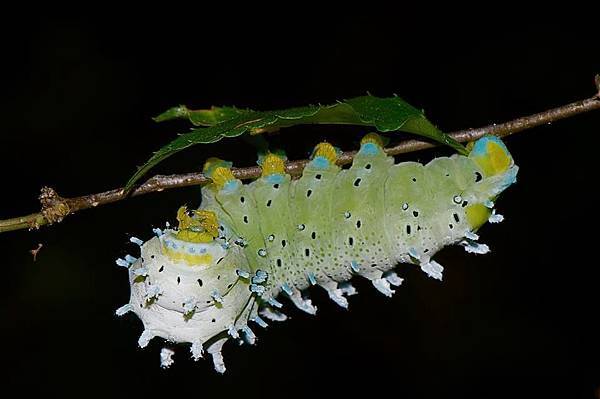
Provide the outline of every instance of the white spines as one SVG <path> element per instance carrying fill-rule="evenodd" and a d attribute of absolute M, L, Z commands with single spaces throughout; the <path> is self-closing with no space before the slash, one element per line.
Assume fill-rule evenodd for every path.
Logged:
<path fill-rule="evenodd" d="M 129 263 L 130 265 L 136 262 L 137 260 L 138 259 L 128 254 L 125 257 L 125 261 Z"/>
<path fill-rule="evenodd" d="M 198 304 L 198 299 L 194 297 L 191 297 L 186 299 L 183 303 L 183 310 L 185 315 L 189 315 L 194 313 Z"/>
<path fill-rule="evenodd" d="M 230 325 L 227 332 L 228 332 L 228 335 L 235 339 L 239 338 L 239 334 L 238 331 L 234 325 Z"/>
<path fill-rule="evenodd" d="M 268 326 L 268 324 L 259 316 L 257 315 L 253 317 L 252 320 L 253 321 L 258 325 L 263 328 L 267 328 Z"/>
<path fill-rule="evenodd" d="M 256 343 L 256 337 L 252 330 L 247 325 L 242 328 L 243 335 L 245 340 L 248 344 L 253 345 Z"/>
<path fill-rule="evenodd" d="M 383 277 L 392 285 L 396 286 L 400 286 L 402 284 L 403 280 L 402 278 L 398 276 L 396 272 L 390 271 L 385 273 L 384 273 Z"/>
<path fill-rule="evenodd" d="M 174 363 L 173 356 L 176 353 L 172 350 L 167 348 L 162 348 L 160 354 L 160 358 L 161 368 L 167 368 L 171 366 Z"/>
<path fill-rule="evenodd" d="M 148 275 L 148 269 L 144 267 L 140 267 L 134 270 L 133 269 L 133 274 L 140 277 L 147 277 Z"/>
<path fill-rule="evenodd" d="M 163 292 L 162 288 L 158 285 L 154 284 L 156 285 L 150 285 L 146 287 L 145 300 L 147 301 L 151 301 L 158 298 Z"/>
<path fill-rule="evenodd" d="M 118 316 L 122 316 L 127 313 L 132 311 L 133 310 L 133 306 L 132 305 L 128 303 L 116 309 L 115 314 Z"/>
<path fill-rule="evenodd" d="M 495 209 L 494 209 L 488 220 L 491 223 L 499 223 L 503 221 L 504 220 L 504 216 L 496 213 Z"/>
<path fill-rule="evenodd" d="M 194 341 L 191 346 L 190 349 L 191 354 L 194 361 L 198 361 L 202 356 L 204 351 L 202 342 L 200 341 Z"/>
<path fill-rule="evenodd" d="M 343 291 L 338 288 L 338 284 L 333 280 L 319 284 L 327 291 L 329 298 L 342 308 L 347 309 L 348 307 L 348 303 L 347 299 L 343 295 Z"/>
<path fill-rule="evenodd" d="M 260 309 L 259 314 L 264 317 L 272 321 L 283 321 L 287 320 L 287 316 L 283 313 L 269 307 L 265 307 Z"/>
<path fill-rule="evenodd" d="M 474 242 L 464 242 L 464 241 L 460 244 L 462 244 L 466 252 L 470 253 L 479 254 L 485 254 L 491 251 L 489 248 L 486 244 L 482 244 Z"/>
<path fill-rule="evenodd" d="M 358 293 L 355 287 L 348 281 L 349 282 L 338 283 L 338 287 L 341 291 L 343 295 L 347 297 L 348 296 L 356 295 Z"/>
<path fill-rule="evenodd" d="M 388 297 L 390 297 L 396 292 L 390 288 L 390 283 L 387 279 L 383 278 L 373 279 L 372 282 L 373 286 L 380 292 Z"/>
<path fill-rule="evenodd" d="M 317 307 L 313 305 L 311 299 L 306 299 L 302 297 L 301 292 L 296 289 L 292 289 L 288 287 L 290 292 L 286 291 L 289 297 L 296 307 L 305 312 L 312 315 L 316 314 Z"/>
<path fill-rule="evenodd" d="M 156 336 L 155 335 L 152 331 L 148 330 L 144 330 L 140 336 L 138 340 L 138 344 L 140 348 L 144 348 L 147 346 L 151 339 L 152 339 Z"/>
<path fill-rule="evenodd" d="M 142 246 L 144 242 L 140 239 L 136 237 L 132 236 L 131 238 L 130 236 L 130 242 L 131 242 L 139 246 Z"/>
<path fill-rule="evenodd" d="M 422 263 L 421 265 L 421 269 L 430 277 L 440 280 L 442 280 L 442 273 L 444 268 L 438 263 L 433 260 L 428 261 L 430 262 Z"/>
<path fill-rule="evenodd" d="M 117 259 L 116 259 L 115 263 L 119 266 L 123 267 L 128 268 L 130 267 L 130 263 L 123 259 L 119 258 Z"/>

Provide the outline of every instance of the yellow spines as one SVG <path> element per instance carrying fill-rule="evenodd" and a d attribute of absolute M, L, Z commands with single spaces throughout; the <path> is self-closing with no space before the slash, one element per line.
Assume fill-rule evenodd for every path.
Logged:
<path fill-rule="evenodd" d="M 373 133 L 368 133 L 362 138 L 360 142 L 361 146 L 367 143 L 371 143 L 383 148 L 385 144 L 382 138 L 379 134 Z"/>
<path fill-rule="evenodd" d="M 199 243 L 207 243 L 213 241 L 214 238 L 218 236 L 218 221 L 215 213 L 211 211 L 201 210 L 193 210 L 188 212 L 186 205 L 179 208 L 177 215 L 177 219 L 179 223 L 179 230 L 177 233 L 177 238 L 185 241 Z"/>
<path fill-rule="evenodd" d="M 335 148 L 331 144 L 326 142 L 323 142 L 316 145 L 313 154 L 313 159 L 318 157 L 322 157 L 328 160 L 331 164 L 335 164 L 337 159 L 337 152 Z"/>
<path fill-rule="evenodd" d="M 235 177 L 231 170 L 232 163 L 213 157 L 206 160 L 203 169 L 203 173 L 212 180 L 217 189 L 221 189 L 230 181 L 235 180 Z"/>
<path fill-rule="evenodd" d="M 262 172 L 262 176 L 268 176 L 274 174 L 285 174 L 285 163 L 283 157 L 277 155 L 269 152 L 262 160 L 261 166 Z"/>

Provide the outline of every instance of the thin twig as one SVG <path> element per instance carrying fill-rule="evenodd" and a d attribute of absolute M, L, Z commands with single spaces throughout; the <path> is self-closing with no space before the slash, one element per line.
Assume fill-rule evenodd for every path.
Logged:
<path fill-rule="evenodd" d="M 200 173 L 190 173 L 175 175 L 157 175 L 151 178 L 127 195 L 122 188 L 112 190 L 95 194 L 71 198 L 62 198 L 52 189 L 47 187 L 43 188 L 40 197 L 42 208 L 41 212 L 25 216 L 0 221 L 0 232 L 4 232 L 22 229 L 36 229 L 44 225 L 59 222 L 65 217 L 78 211 L 118 201 L 130 196 L 136 196 L 153 192 L 158 192 L 172 188 L 204 184 L 211 180 Z M 600 74 L 595 79 L 597 91 L 596 95 L 590 98 L 500 124 L 495 124 L 475 129 L 469 129 L 448 133 L 459 142 L 466 142 L 475 140 L 486 134 L 491 134 L 501 137 L 507 136 L 521 131 L 593 110 L 600 109 Z M 386 153 L 390 155 L 396 155 L 434 147 L 438 144 L 416 139 L 404 141 L 394 146 L 386 148 Z M 242 168 L 233 168 L 233 175 L 240 179 L 258 178 L 262 172 L 259 166 Z M 309 160 L 287 161 L 286 168 L 288 173 L 298 176 Z M 357 151 L 343 152 L 337 160 L 339 165 L 351 163 Z"/>

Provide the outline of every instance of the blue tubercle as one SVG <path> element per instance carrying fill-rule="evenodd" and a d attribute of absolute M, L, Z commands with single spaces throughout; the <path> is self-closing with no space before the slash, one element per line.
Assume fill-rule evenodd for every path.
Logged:
<path fill-rule="evenodd" d="M 235 191 L 241 184 L 242 183 L 238 180 L 230 180 L 223 185 L 222 191 L 226 193 L 231 193 Z"/>
<path fill-rule="evenodd" d="M 482 137 L 475 142 L 471 151 L 470 155 L 479 156 L 485 156 L 487 152 L 487 145 L 489 142 L 493 142 L 497 144 L 508 154 L 510 154 L 508 149 L 501 139 L 495 136 L 491 135 L 487 135 Z"/>
<path fill-rule="evenodd" d="M 274 173 L 269 175 L 265 178 L 268 183 L 272 184 L 276 184 L 281 183 L 284 181 L 284 177 L 283 175 L 278 173 Z"/>
<path fill-rule="evenodd" d="M 322 156 L 318 156 L 311 160 L 311 164 L 315 167 L 321 169 L 325 169 L 329 167 L 330 163 L 328 159 Z"/>
<path fill-rule="evenodd" d="M 370 143 L 365 143 L 361 145 L 361 147 L 359 151 L 359 154 L 364 155 L 377 155 L 380 151 L 380 149 L 376 144 L 368 142 Z"/>

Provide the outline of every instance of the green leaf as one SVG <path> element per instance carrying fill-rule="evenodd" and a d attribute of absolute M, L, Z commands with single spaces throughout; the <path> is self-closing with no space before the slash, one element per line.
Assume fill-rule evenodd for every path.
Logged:
<path fill-rule="evenodd" d="M 161 122 L 176 119 L 187 119 L 195 126 L 212 126 L 217 124 L 234 118 L 241 115 L 253 111 L 247 110 L 241 110 L 234 107 L 211 107 L 211 109 L 205 110 L 190 110 L 184 105 L 178 105 L 180 106 L 173 107 L 157 116 L 152 119 L 156 122 Z"/>
<path fill-rule="evenodd" d="M 209 110 L 192 111 L 183 106 L 174 107 L 155 118 L 158 122 L 177 118 L 188 119 L 194 126 L 208 126 L 193 129 L 189 132 L 181 135 L 155 153 L 134 175 L 126 185 L 126 191 L 150 169 L 168 157 L 186 148 L 196 144 L 214 143 L 225 137 L 234 137 L 244 134 L 258 134 L 300 124 L 349 124 L 375 127 L 379 132 L 401 131 L 408 132 L 434 140 L 453 148 L 462 154 L 467 154 L 464 146 L 442 132 L 426 119 L 423 112 L 407 103 L 399 97 L 380 98 L 369 95 L 342 101 L 332 105 L 312 105 L 276 111 L 262 111 L 242 110 L 232 107 L 214 107 Z"/>

